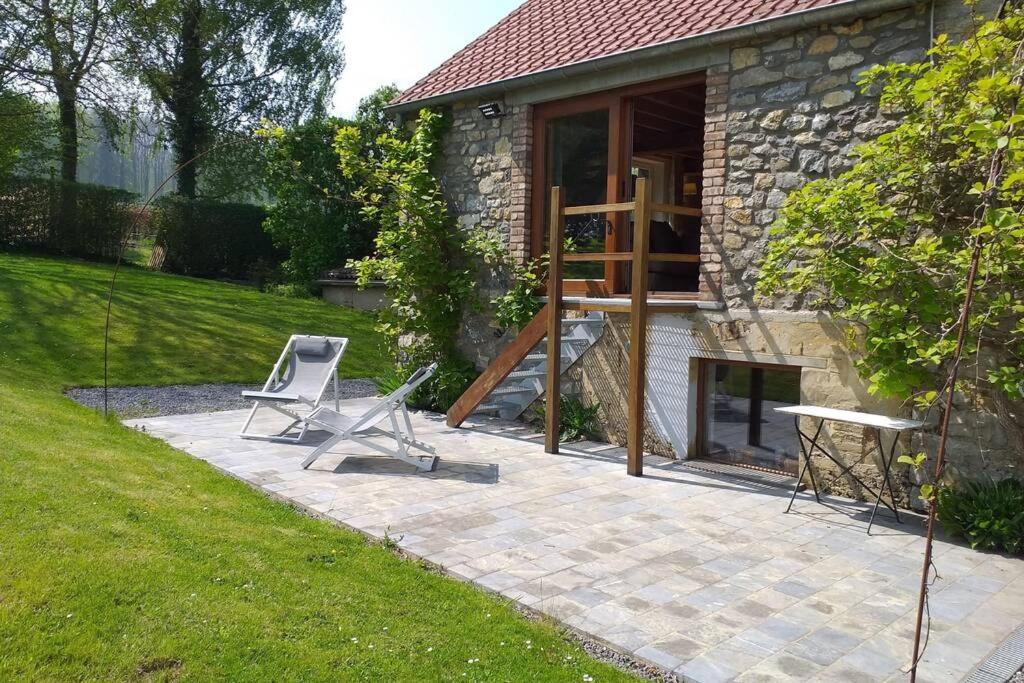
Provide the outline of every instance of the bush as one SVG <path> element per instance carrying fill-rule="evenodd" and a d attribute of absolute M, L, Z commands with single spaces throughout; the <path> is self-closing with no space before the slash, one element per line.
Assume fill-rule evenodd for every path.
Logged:
<path fill-rule="evenodd" d="M 268 208 L 268 216 L 263 229 L 272 236 L 275 243 L 287 249 L 290 255 L 282 265 L 286 280 L 298 284 L 308 284 L 319 278 L 324 271 L 372 253 L 376 226 L 362 215 L 359 205 L 351 200 L 351 194 L 359 185 L 344 177 L 339 167 L 340 159 L 332 144 L 338 130 L 346 122 L 330 119 L 305 123 L 270 137 L 267 147 L 267 188 L 274 201 Z"/>
<path fill-rule="evenodd" d="M 1024 484 L 1014 479 L 1007 479 L 997 482 L 989 479 L 963 482 L 940 490 L 937 500 L 937 515 L 944 528 L 952 535 L 965 539 L 973 549 L 1001 551 L 1017 554 L 1024 552 Z"/>
<path fill-rule="evenodd" d="M 190 200 L 176 195 L 158 200 L 153 216 L 156 232 L 156 244 L 165 251 L 163 269 L 170 272 L 201 277 L 239 279 L 266 279 L 286 256 L 261 228 L 267 214 L 262 207 L 241 203 L 225 203 L 206 200 Z"/>
<path fill-rule="evenodd" d="M 438 362 L 439 367 L 435 375 L 425 382 L 409 397 L 408 403 L 413 407 L 445 414 L 480 374 L 469 361 L 456 356 L 444 359 Z M 379 391 L 385 395 L 399 388 L 408 378 L 416 368 L 412 365 L 397 366 L 386 374 L 374 379 Z"/>
<path fill-rule="evenodd" d="M 574 396 L 562 395 L 559 402 L 559 442 L 571 442 L 581 440 L 589 437 L 595 433 L 597 416 L 601 405 L 588 406 Z M 546 403 L 541 403 L 537 410 L 537 416 L 541 423 L 545 423 Z"/>
<path fill-rule="evenodd" d="M 0 249 L 15 251 L 36 251 L 94 259 L 109 260 L 116 258 L 122 239 L 132 223 L 134 194 L 120 189 L 36 178 L 0 177 Z"/>

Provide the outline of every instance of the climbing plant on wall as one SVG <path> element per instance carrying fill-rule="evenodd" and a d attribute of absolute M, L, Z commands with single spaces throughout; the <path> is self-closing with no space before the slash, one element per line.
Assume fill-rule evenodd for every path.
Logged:
<path fill-rule="evenodd" d="M 932 62 L 878 66 L 863 75 L 861 87 L 881 89 L 880 107 L 901 122 L 894 129 L 857 149 L 858 164 L 839 177 L 812 182 L 791 195 L 775 226 L 758 287 L 763 296 L 790 290 L 806 294 L 811 302 L 861 326 L 858 368 L 878 395 L 906 398 L 913 396 L 922 404 L 931 404 L 955 354 L 958 318 L 974 248 L 981 247 L 977 286 L 969 318 L 966 348 L 978 361 L 971 383 L 1006 399 L 1021 399 L 1024 388 L 1024 137 L 1021 132 L 1024 125 L 1024 16 L 1017 10 L 1005 18 L 982 25 L 974 37 L 956 45 L 940 37 L 930 55 Z"/>
<path fill-rule="evenodd" d="M 382 312 L 381 328 L 392 345 L 401 372 L 435 361 L 440 363 L 439 372 L 420 403 L 445 411 L 472 379 L 472 367 L 459 353 L 456 344 L 463 307 L 475 300 L 474 264 L 467 252 L 466 239 L 450 214 L 433 167 L 440 157 L 441 140 L 448 122 L 441 114 L 425 109 L 420 112 L 411 135 L 403 128 L 383 132 L 377 139 L 378 155 L 365 156 L 359 129 L 351 125 L 340 128 L 334 141 L 343 175 L 359 184 L 351 196 L 360 203 L 363 216 L 379 226 L 372 256 L 349 262 L 362 285 L 374 279 L 384 280 L 392 303 Z"/>

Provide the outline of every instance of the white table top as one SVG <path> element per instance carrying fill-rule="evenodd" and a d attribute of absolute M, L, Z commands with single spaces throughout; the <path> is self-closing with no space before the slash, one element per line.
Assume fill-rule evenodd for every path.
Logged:
<path fill-rule="evenodd" d="M 921 428 L 925 423 L 921 421 L 853 411 L 835 409 L 820 406 L 802 405 L 774 408 L 777 412 L 810 417 L 833 421 L 899 431 L 917 429 Z"/>

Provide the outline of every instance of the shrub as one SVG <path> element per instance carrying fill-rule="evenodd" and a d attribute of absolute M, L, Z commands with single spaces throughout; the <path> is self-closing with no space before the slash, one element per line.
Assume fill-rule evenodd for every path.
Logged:
<path fill-rule="evenodd" d="M 264 278 L 286 257 L 261 227 L 267 215 L 263 208 L 250 204 L 217 202 L 206 200 L 190 200 L 176 195 L 158 200 L 154 214 L 157 245 L 165 251 L 163 269 L 170 272 L 200 277 L 237 279 Z"/>
<path fill-rule="evenodd" d="M 263 287 L 263 291 L 270 294 L 286 298 L 301 299 L 307 299 L 314 298 L 314 294 L 308 285 L 300 283 L 281 283 L 277 284 L 271 284 Z"/>
<path fill-rule="evenodd" d="M 470 233 L 466 242 L 467 251 L 481 260 L 492 268 L 503 271 L 509 282 L 507 290 L 489 302 L 494 306 L 495 320 L 504 328 L 521 329 L 533 319 L 543 306 L 536 293 L 547 277 L 549 259 L 547 253 L 535 259 L 522 262 L 508 251 L 497 232 L 478 228 Z"/>
<path fill-rule="evenodd" d="M 0 249 L 36 251 L 103 260 L 113 260 L 117 255 L 122 238 L 132 223 L 134 194 L 123 190 L 98 186 L 35 178 L 8 177 L 0 179 Z"/>
<path fill-rule="evenodd" d="M 440 359 L 438 369 L 433 377 L 418 388 L 409 398 L 408 402 L 412 407 L 439 412 L 446 412 L 465 391 L 478 375 L 471 363 L 459 357 Z M 387 373 L 374 379 L 379 391 L 385 395 L 399 388 L 408 378 L 411 373 L 397 365 Z"/>
<path fill-rule="evenodd" d="M 340 128 L 335 143 L 344 177 L 360 185 L 351 195 L 362 204 L 362 216 L 379 225 L 373 256 L 350 262 L 361 286 L 376 278 L 385 281 L 391 304 L 380 312 L 380 330 L 386 336 L 398 362 L 400 374 L 435 361 L 440 365 L 436 375 L 421 387 L 419 405 L 441 411 L 447 410 L 476 374 L 456 347 L 464 305 L 476 305 L 474 266 L 469 263 L 465 237 L 448 209 L 440 183 L 432 171 L 441 153 L 441 139 L 449 121 L 442 115 L 426 109 L 421 111 L 411 136 L 402 128 L 377 136 L 378 153 L 366 156 L 362 131 L 353 125 Z"/>
<path fill-rule="evenodd" d="M 942 487 L 937 498 L 937 517 L 949 534 L 966 539 L 973 549 L 1003 551 L 1015 554 L 1024 553 L 1024 483 L 1014 479 L 1005 479 L 998 482 L 989 479 L 963 482 L 951 487 Z"/>
<path fill-rule="evenodd" d="M 601 405 L 587 406 L 576 397 L 563 395 L 560 399 L 559 406 L 559 442 L 566 442 L 576 441 L 591 436 L 595 432 L 597 416 Z M 541 422 L 545 421 L 545 404 L 541 404 L 537 411 L 537 415 Z"/>
<path fill-rule="evenodd" d="M 308 122 L 269 136 L 266 153 L 267 161 L 267 187 L 274 201 L 268 208 L 268 216 L 263 228 L 273 237 L 275 243 L 288 249 L 289 257 L 282 265 L 286 279 L 296 283 L 311 283 L 327 270 L 372 253 L 376 225 L 361 214 L 360 205 L 351 200 L 351 193 L 358 187 L 357 183 L 344 177 L 339 167 L 340 157 L 331 145 L 340 127 L 348 124 L 338 119 Z"/>
<path fill-rule="evenodd" d="M 914 397 L 923 408 L 933 405 L 958 358 L 959 317 L 976 248 L 982 257 L 966 323 L 966 347 L 976 356 L 990 358 L 974 372 L 962 372 L 958 388 L 968 393 L 982 392 L 1002 401 L 1024 399 L 1024 307 L 1020 306 L 1024 273 L 1024 136 L 1021 125 L 1024 91 L 1017 79 L 1024 68 L 1024 11 L 1014 7 L 1001 19 L 981 25 L 970 39 L 957 44 L 940 35 L 925 62 L 914 64 L 891 63 L 865 71 L 859 82 L 869 92 L 881 86 L 880 109 L 895 114 L 892 130 L 855 149 L 856 165 L 838 177 L 816 180 L 789 195 L 768 240 L 767 256 L 756 287 L 762 295 L 801 293 L 813 304 L 862 327 L 848 339 L 857 352 L 856 367 L 873 394 L 903 399 Z"/>

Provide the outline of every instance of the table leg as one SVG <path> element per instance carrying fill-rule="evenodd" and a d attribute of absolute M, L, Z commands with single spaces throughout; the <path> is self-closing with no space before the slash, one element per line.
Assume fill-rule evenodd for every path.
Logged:
<path fill-rule="evenodd" d="M 812 467 L 810 469 L 810 454 L 813 450 L 824 424 L 824 420 L 820 420 L 816 431 L 811 441 L 811 446 L 809 450 L 805 447 L 804 442 L 806 436 L 801 430 L 799 424 L 800 416 L 795 416 L 795 424 L 801 451 L 804 457 L 804 462 L 797 479 L 791 499 L 785 513 L 790 512 L 804 474 L 809 473 L 811 478 L 812 486 L 815 495 L 816 501 L 820 503 L 820 499 L 815 480 Z"/>
<path fill-rule="evenodd" d="M 890 500 L 897 523 L 902 523 L 899 517 L 897 506 L 895 501 L 894 492 L 890 477 L 890 470 L 893 460 L 900 432 L 895 431 L 892 444 L 889 450 L 889 455 L 887 459 L 882 441 L 880 428 L 876 428 L 875 431 L 877 448 L 883 464 L 883 479 L 868 523 L 867 533 L 870 534 L 871 527 L 886 488 L 887 486 L 890 494 Z"/>

